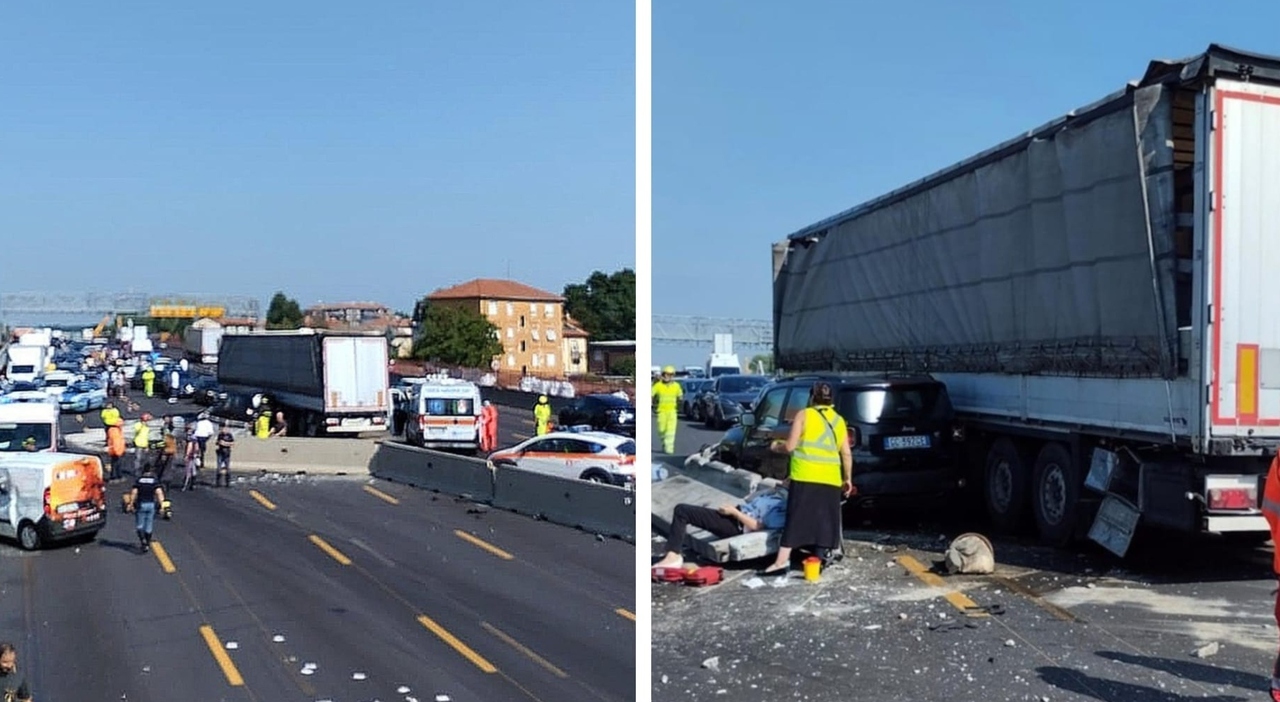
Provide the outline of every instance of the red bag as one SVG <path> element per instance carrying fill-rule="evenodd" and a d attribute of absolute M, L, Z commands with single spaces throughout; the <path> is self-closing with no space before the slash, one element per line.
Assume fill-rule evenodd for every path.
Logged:
<path fill-rule="evenodd" d="M 723 578 L 723 569 L 716 566 L 704 566 L 692 570 L 686 571 L 684 578 L 685 583 L 692 586 L 708 586 L 717 584 L 721 582 Z"/>

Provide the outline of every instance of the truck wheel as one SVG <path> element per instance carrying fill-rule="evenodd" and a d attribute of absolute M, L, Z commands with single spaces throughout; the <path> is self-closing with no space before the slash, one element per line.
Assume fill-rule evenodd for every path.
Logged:
<path fill-rule="evenodd" d="M 988 515 L 997 528 L 1006 531 L 1016 530 L 1023 523 L 1028 499 L 1026 458 L 1011 439 L 1001 438 L 993 443 L 986 457 L 984 476 L 984 492 Z"/>
<path fill-rule="evenodd" d="M 28 551 L 33 551 L 37 549 L 41 546 L 41 538 L 38 530 L 35 525 L 29 521 L 25 521 L 20 526 L 18 532 L 18 539 L 22 549 Z"/>
<path fill-rule="evenodd" d="M 1032 494 L 1035 520 L 1041 542 L 1047 545 L 1062 547 L 1068 545 L 1074 536 L 1081 482 L 1079 472 L 1069 449 L 1060 443 L 1049 442 L 1041 450 L 1035 462 Z"/>

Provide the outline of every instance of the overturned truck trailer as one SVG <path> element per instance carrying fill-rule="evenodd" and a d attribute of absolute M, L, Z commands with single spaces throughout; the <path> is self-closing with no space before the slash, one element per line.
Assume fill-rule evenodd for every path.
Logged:
<path fill-rule="evenodd" d="M 1280 441 L 1280 327 L 1266 281 L 1280 269 L 1280 59 L 1214 46 L 1192 59 L 1152 62 L 1144 76 L 1120 92 L 881 198 L 804 228 L 774 247 L 774 334 L 777 363 L 787 371 L 925 371 L 946 383 L 965 425 L 968 450 L 981 474 L 988 511 L 998 525 L 1011 528 L 1031 516 L 1045 542 L 1062 544 L 1084 533 L 1122 556 L 1137 524 L 1265 538 L 1267 526 L 1258 509 L 1262 479 Z"/>

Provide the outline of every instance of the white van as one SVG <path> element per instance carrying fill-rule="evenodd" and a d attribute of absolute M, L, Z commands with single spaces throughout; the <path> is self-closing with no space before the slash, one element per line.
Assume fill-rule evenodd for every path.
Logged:
<path fill-rule="evenodd" d="M 479 387 L 468 381 L 457 379 L 432 377 L 412 387 L 405 430 L 406 441 L 421 447 L 459 449 L 475 451 L 479 449 L 478 419 L 482 402 Z"/>
<path fill-rule="evenodd" d="M 16 402 L 14 403 L 0 403 L 0 455 L 27 451 L 23 444 L 29 438 L 34 439 L 36 452 L 51 452 L 59 450 L 63 445 L 63 439 L 59 430 L 59 419 L 60 415 L 58 405 L 48 402 Z"/>
<path fill-rule="evenodd" d="M 0 457 L 0 536 L 16 539 L 24 550 L 33 550 L 50 543 L 74 537 L 93 538 L 106 522 L 107 508 L 101 460 L 95 456 L 55 453 L 2 453 Z"/>

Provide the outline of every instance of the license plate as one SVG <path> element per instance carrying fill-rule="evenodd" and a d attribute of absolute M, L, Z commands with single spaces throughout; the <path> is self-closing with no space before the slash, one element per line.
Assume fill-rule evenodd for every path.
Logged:
<path fill-rule="evenodd" d="M 371 421 L 367 418 L 344 418 L 342 421 L 342 426 L 368 426 Z"/>
<path fill-rule="evenodd" d="M 931 445 L 931 438 L 927 435 L 910 435 L 908 436 L 898 436 L 886 437 L 884 444 L 886 450 L 916 449 L 923 448 L 929 448 Z"/>

